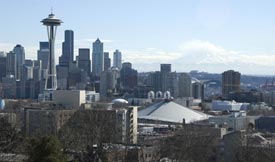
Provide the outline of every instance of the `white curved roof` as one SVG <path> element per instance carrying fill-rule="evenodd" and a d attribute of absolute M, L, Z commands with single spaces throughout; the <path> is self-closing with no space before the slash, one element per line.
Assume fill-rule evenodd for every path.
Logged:
<path fill-rule="evenodd" d="M 128 101 L 124 99 L 116 99 L 112 100 L 112 103 L 115 103 L 113 104 L 117 103 L 121 103 L 128 104 Z"/>
<path fill-rule="evenodd" d="M 191 123 L 191 122 L 203 120 L 208 119 L 209 116 L 208 115 L 201 112 L 196 111 L 178 104 L 172 101 L 168 102 L 163 102 L 157 103 L 144 109 L 139 111 L 138 114 L 138 118 L 141 119 L 148 119 L 166 121 L 179 123 L 183 123 L 182 122 L 184 118 L 186 123 Z"/>

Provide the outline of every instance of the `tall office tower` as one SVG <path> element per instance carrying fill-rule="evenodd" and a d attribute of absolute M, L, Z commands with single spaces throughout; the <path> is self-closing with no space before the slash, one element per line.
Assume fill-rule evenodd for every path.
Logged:
<path fill-rule="evenodd" d="M 33 74 L 33 78 L 35 82 L 40 81 L 41 80 L 42 68 L 42 62 L 39 60 L 35 60 L 34 63 Z"/>
<path fill-rule="evenodd" d="M 229 70 L 222 73 L 222 93 L 225 98 L 227 98 L 229 93 L 232 92 L 236 92 L 240 91 L 240 80 L 241 74 L 238 72 L 233 70 Z"/>
<path fill-rule="evenodd" d="M 49 16 L 41 21 L 47 28 L 49 43 L 49 57 L 48 70 L 47 77 L 45 85 L 45 90 L 56 90 L 57 88 L 57 82 L 56 73 L 55 60 L 54 49 L 57 26 L 61 25 L 61 23 L 63 23 L 60 19 L 56 18 L 55 15 L 51 13 Z"/>
<path fill-rule="evenodd" d="M 109 52 L 104 52 L 104 71 L 109 69 L 111 66 L 111 59 L 109 57 Z"/>
<path fill-rule="evenodd" d="M 45 70 L 48 69 L 49 51 L 50 53 L 49 46 L 49 42 L 40 42 L 39 45 L 39 50 L 37 52 L 37 59 L 41 61 L 42 65 L 41 68 Z"/>
<path fill-rule="evenodd" d="M 10 51 L 11 52 L 7 53 L 7 67 L 6 71 L 7 69 L 7 74 L 9 75 L 13 75 L 16 80 L 17 71 L 16 73 L 17 69 L 16 58 L 17 60 L 16 55 L 14 52 Z"/>
<path fill-rule="evenodd" d="M 137 70 L 132 69 L 132 64 L 128 62 L 126 62 L 122 64 L 122 69 L 121 67 L 120 74 L 121 88 L 125 91 L 132 91 L 137 85 Z"/>
<path fill-rule="evenodd" d="M 193 82 L 192 85 L 192 97 L 195 99 L 202 99 L 203 101 L 204 97 L 204 84 L 200 81 L 197 80 Z"/>
<path fill-rule="evenodd" d="M 105 99 L 108 97 L 112 97 L 113 93 L 117 92 L 116 91 L 118 80 L 120 74 L 118 69 L 114 67 L 113 67 L 106 70 L 101 73 L 100 82 L 100 98 L 104 100 Z"/>
<path fill-rule="evenodd" d="M 34 62 L 31 60 L 26 60 L 24 66 L 23 64 L 21 71 L 22 69 L 21 74 L 22 74 L 20 80 L 25 81 L 30 80 L 28 79 L 33 79 L 33 72 Z"/>
<path fill-rule="evenodd" d="M 116 50 L 113 54 L 113 67 L 118 67 L 116 68 L 121 69 L 122 65 L 122 55 L 120 51 L 118 50 Z"/>
<path fill-rule="evenodd" d="M 190 74 L 185 73 L 181 73 L 178 79 L 179 96 L 180 97 L 191 97 L 192 95 L 192 80 L 190 76 L 188 75 Z"/>
<path fill-rule="evenodd" d="M 175 72 L 171 72 L 167 73 L 165 72 L 161 72 L 162 74 L 162 79 L 163 77 L 162 84 L 162 90 L 163 92 L 168 91 L 169 91 L 172 97 L 178 97 L 178 86 L 177 73 Z"/>
<path fill-rule="evenodd" d="M 164 72 L 168 73 L 171 72 L 171 64 L 161 64 L 160 67 L 160 71 L 163 73 Z"/>
<path fill-rule="evenodd" d="M 5 77 L 7 73 L 6 74 L 7 69 L 6 71 L 7 59 L 6 54 L 4 52 L 0 52 L 0 70 L 1 68 L 0 73 L 0 82 L 1 82 L 3 77 Z"/>
<path fill-rule="evenodd" d="M 92 72 L 93 76 L 95 76 L 99 77 L 101 73 L 104 69 L 104 59 L 103 48 L 103 44 L 98 38 L 93 44 L 92 61 Z"/>
<path fill-rule="evenodd" d="M 79 68 L 84 70 L 84 71 L 88 73 L 86 74 L 90 75 L 91 71 L 91 67 L 90 54 L 90 49 L 88 48 L 80 48 L 79 51 L 78 62 L 78 66 Z"/>
<path fill-rule="evenodd" d="M 3 89 L 4 97 L 7 98 L 16 98 L 16 78 L 12 75 L 7 75 L 7 76 L 2 78 Z"/>
<path fill-rule="evenodd" d="M 14 75 L 16 76 L 16 79 L 20 79 L 21 77 L 21 71 L 23 64 L 24 66 L 25 60 L 25 52 L 24 47 L 19 44 L 18 44 L 14 47 L 13 51 L 16 55 L 16 69 L 17 67 L 16 72 L 18 74 Z"/>
<path fill-rule="evenodd" d="M 163 74 L 159 71 L 155 71 L 157 72 L 152 72 L 148 75 L 148 79 L 147 84 L 148 86 L 152 87 L 155 92 L 159 91 L 163 91 L 162 86 L 163 88 L 162 84 L 163 86 Z"/>
<path fill-rule="evenodd" d="M 73 61 L 74 55 L 74 34 L 72 30 L 65 30 L 65 40 L 62 44 L 62 54 L 59 58 L 59 64 L 60 66 L 64 66 L 68 67 Z"/>

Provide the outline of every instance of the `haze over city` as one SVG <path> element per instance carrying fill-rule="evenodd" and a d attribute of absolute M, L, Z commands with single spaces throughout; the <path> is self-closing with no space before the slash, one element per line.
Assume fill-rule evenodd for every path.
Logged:
<path fill-rule="evenodd" d="M 271 0 L 259 1 L 253 1 L 249 0 L 241 1 L 217 0 L 209 1 L 203 0 L 185 1 L 177 0 L 173 1 L 155 0 L 150 1 L 142 0 L 134 2 L 130 2 L 125 0 L 117 1 L 91 1 L 87 0 L 79 1 L 67 1 L 63 0 L 57 1 L 46 1 L 36 0 L 20 1 L 12 0 L 1 2 L 1 7 L 2 23 L 0 34 L 0 51 L 10 52 L 17 43 L 21 44 L 25 47 L 26 53 L 26 58 L 32 59 L 36 59 L 39 41 L 46 41 L 45 27 L 42 26 L 40 22 L 43 17 L 51 12 L 51 8 L 56 16 L 65 22 L 57 30 L 56 61 L 61 54 L 61 47 L 64 36 L 64 30 L 69 29 L 74 30 L 75 40 L 75 54 L 78 48 L 91 48 L 94 41 L 99 37 L 104 44 L 104 51 L 114 52 L 117 48 L 123 53 L 123 61 L 130 61 L 139 72 L 146 71 L 154 71 L 158 69 L 160 63 L 168 63 L 172 64 L 172 70 L 180 72 L 184 71 L 197 70 L 216 73 L 220 73 L 231 68 L 245 74 L 263 74 L 274 75 L 275 59 L 275 50 L 274 46 L 275 42 L 274 34 L 275 24 L 274 18 L 275 14 L 273 7 L 275 2 Z"/>

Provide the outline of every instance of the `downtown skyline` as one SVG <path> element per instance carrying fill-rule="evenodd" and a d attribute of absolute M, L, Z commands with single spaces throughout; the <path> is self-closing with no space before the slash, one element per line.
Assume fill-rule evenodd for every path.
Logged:
<path fill-rule="evenodd" d="M 13 0 L 8 2 L 2 2 L 3 8 L 0 12 L 4 16 L 2 21 L 7 23 L 1 27 L 0 36 L 0 51 L 10 52 L 16 44 L 20 44 L 26 49 L 26 59 L 36 59 L 39 46 L 39 41 L 46 41 L 45 28 L 38 22 L 49 13 L 53 6 L 53 12 L 57 17 L 62 19 L 65 23 L 57 30 L 56 53 L 56 62 L 58 62 L 58 57 L 62 54 L 61 46 L 64 39 L 64 30 L 73 30 L 75 34 L 75 55 L 78 55 L 78 48 L 90 48 L 92 51 L 92 44 L 98 37 L 104 44 L 104 51 L 112 53 L 118 48 L 122 53 L 124 61 L 132 62 L 134 68 L 140 72 L 155 71 L 159 69 L 159 63 L 166 63 L 172 64 L 172 71 L 182 72 L 185 71 L 196 70 L 217 73 L 230 69 L 237 70 L 244 74 L 262 74 L 275 75 L 275 40 L 274 36 L 275 22 L 275 11 L 273 11 L 274 2 L 270 1 L 259 2 L 253 1 L 203 1 L 173 1 L 173 3 L 162 1 L 147 1 L 132 2 L 122 1 L 118 2 L 102 1 L 83 1 L 79 2 L 51 1 L 37 1 L 31 0 L 23 2 Z M 19 12 L 10 13 L 10 11 L 15 9 Z"/>

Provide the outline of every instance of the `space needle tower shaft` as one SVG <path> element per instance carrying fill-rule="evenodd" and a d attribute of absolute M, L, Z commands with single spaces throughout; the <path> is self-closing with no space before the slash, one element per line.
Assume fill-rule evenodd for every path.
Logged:
<path fill-rule="evenodd" d="M 49 52 L 48 65 L 48 69 L 47 76 L 45 82 L 45 90 L 56 90 L 57 88 L 57 79 L 56 75 L 55 58 L 54 50 L 55 44 L 55 40 L 57 28 L 57 26 L 60 26 L 62 22 L 63 23 L 60 19 L 56 18 L 54 14 L 52 12 L 49 16 L 41 21 L 47 28 L 47 31 L 49 43 Z"/>

